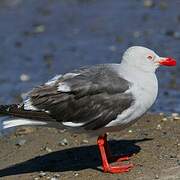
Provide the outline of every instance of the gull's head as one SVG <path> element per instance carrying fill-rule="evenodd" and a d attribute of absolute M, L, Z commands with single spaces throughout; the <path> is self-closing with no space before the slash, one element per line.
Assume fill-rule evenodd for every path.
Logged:
<path fill-rule="evenodd" d="M 123 55 L 122 62 L 123 63 L 128 64 L 126 65 L 132 66 L 140 70 L 146 71 L 149 72 L 155 72 L 155 71 L 160 65 L 167 66 L 174 66 L 176 65 L 176 61 L 172 58 L 168 57 L 162 57 L 158 56 L 155 52 L 147 48 L 139 46 L 134 46 L 129 48 L 128 48 Z"/>

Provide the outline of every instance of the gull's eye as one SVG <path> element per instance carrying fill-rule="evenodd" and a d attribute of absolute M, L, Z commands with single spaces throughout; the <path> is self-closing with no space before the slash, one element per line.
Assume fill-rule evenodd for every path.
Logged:
<path fill-rule="evenodd" d="M 148 58 L 146 59 L 152 60 L 153 58 L 154 57 L 150 55 L 146 57 Z"/>

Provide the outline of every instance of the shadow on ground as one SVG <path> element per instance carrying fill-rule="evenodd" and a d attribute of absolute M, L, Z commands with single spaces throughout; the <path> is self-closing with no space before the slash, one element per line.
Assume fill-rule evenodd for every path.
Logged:
<path fill-rule="evenodd" d="M 53 152 L 45 155 L 35 157 L 35 158 L 14 165 L 0 170 L 0 177 L 8 176 L 13 175 L 17 175 L 26 173 L 30 173 L 42 171 L 56 172 L 71 171 L 77 171 L 89 168 L 94 169 L 100 170 L 101 169 L 97 167 L 101 165 L 101 162 L 98 155 L 98 150 L 96 145 L 91 145 L 89 146 L 77 147 Z M 141 149 L 136 143 L 146 141 L 153 140 L 151 139 L 141 139 L 139 140 L 121 140 L 119 141 L 115 140 L 109 141 L 109 144 L 111 148 L 113 154 L 120 155 L 125 155 L 134 154 L 138 153 Z"/>

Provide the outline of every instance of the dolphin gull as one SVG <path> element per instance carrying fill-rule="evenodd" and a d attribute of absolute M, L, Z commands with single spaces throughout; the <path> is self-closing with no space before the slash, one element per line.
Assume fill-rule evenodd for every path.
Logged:
<path fill-rule="evenodd" d="M 176 62 L 173 58 L 167 57 L 160 57 L 153 51 L 147 48 L 139 46 L 134 46 L 127 49 L 123 55 L 122 60 L 120 64 L 102 64 L 88 67 L 84 67 L 62 75 L 58 75 L 46 83 L 31 90 L 22 104 L 18 105 L 0 105 L 0 115 L 7 117 L 0 123 L 2 123 L 0 127 L 3 130 L 11 127 L 32 125 L 43 126 L 67 129 L 70 131 L 82 133 L 92 133 L 99 136 L 97 142 L 101 157 L 103 170 L 104 172 L 115 173 L 120 173 L 129 171 L 133 166 L 133 164 L 124 164 L 112 165 L 109 163 L 111 156 L 107 141 L 107 132 L 115 131 L 119 131 L 134 123 L 140 117 L 151 107 L 157 97 L 158 89 L 158 84 L 155 72 L 160 65 L 169 66 L 175 66 Z M 114 158 L 114 160 L 118 161 L 128 160 L 128 157 L 122 157 L 118 158 Z"/>

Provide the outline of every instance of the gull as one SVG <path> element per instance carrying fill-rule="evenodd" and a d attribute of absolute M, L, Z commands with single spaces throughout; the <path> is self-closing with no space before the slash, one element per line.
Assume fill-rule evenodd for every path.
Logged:
<path fill-rule="evenodd" d="M 125 129 L 135 122 L 152 106 L 156 99 L 158 92 L 158 81 L 155 73 L 158 67 L 163 66 L 175 66 L 176 62 L 173 58 L 167 57 L 160 57 L 153 51 L 147 48 L 139 46 L 134 46 L 127 49 L 124 53 L 120 64 L 101 64 L 88 67 L 84 67 L 67 73 L 63 75 L 58 75 L 44 84 L 41 85 L 31 90 L 22 104 L 2 105 L 0 107 L 0 115 L 4 116 L 0 128 L 3 130 L 14 127 L 21 126 L 40 126 L 66 129 L 73 132 L 93 134 L 98 135 L 97 143 L 100 153 L 102 161 L 103 172 L 116 173 L 128 172 L 133 167 L 133 163 L 113 165 L 108 162 L 113 159 L 118 162 L 129 159 L 126 157 L 113 158 L 111 154 L 107 141 L 107 132 L 119 131 Z"/>

